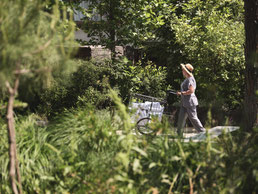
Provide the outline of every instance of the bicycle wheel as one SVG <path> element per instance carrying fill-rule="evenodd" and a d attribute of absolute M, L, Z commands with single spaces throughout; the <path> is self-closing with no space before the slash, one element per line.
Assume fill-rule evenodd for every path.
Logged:
<path fill-rule="evenodd" d="M 138 121 L 136 125 L 136 127 L 139 133 L 143 134 L 144 135 L 150 135 L 154 133 L 154 132 L 153 128 L 152 130 L 150 126 L 151 118 L 147 117 L 145 118 L 143 118 Z"/>

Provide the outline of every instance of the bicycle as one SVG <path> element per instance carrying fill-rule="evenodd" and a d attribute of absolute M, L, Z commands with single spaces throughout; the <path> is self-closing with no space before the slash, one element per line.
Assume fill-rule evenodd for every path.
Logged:
<path fill-rule="evenodd" d="M 131 96 L 139 101 L 133 103 L 132 104 L 130 108 L 132 108 L 130 109 L 137 108 L 136 115 L 137 116 L 141 117 L 137 120 L 136 125 L 136 130 L 141 134 L 146 135 L 150 135 L 155 133 L 154 129 L 150 127 L 150 123 L 152 122 L 154 116 L 157 116 L 160 121 L 162 120 L 164 114 L 165 115 L 170 115 L 170 111 L 168 109 L 168 98 L 169 94 L 173 94 L 176 95 L 176 92 L 172 90 L 168 90 L 167 93 L 166 97 L 163 99 L 145 95 L 135 93 Z M 142 102 L 138 102 L 140 101 L 144 101 Z"/>

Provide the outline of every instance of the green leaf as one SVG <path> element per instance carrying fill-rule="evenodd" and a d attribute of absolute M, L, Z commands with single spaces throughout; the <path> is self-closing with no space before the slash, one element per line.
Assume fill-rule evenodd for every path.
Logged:
<path fill-rule="evenodd" d="M 116 159 L 117 161 L 122 163 L 125 168 L 128 169 L 129 161 L 128 154 L 126 153 L 119 152 L 116 157 Z"/>
<path fill-rule="evenodd" d="M 143 156 L 147 158 L 148 157 L 147 153 L 138 147 L 133 147 L 132 150 L 134 150 L 139 153 Z"/>
<path fill-rule="evenodd" d="M 151 163 L 150 163 L 149 167 L 150 169 L 156 166 L 157 164 L 153 162 Z"/>
<path fill-rule="evenodd" d="M 171 157 L 171 160 L 174 161 L 178 161 L 182 159 L 182 158 L 178 156 L 175 156 Z"/>

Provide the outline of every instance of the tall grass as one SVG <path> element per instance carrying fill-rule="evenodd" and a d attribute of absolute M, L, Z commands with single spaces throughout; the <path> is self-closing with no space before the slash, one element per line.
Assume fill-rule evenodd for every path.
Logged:
<path fill-rule="evenodd" d="M 109 173 L 111 169 L 107 166 L 112 160 L 117 148 L 115 148 L 117 136 L 114 131 L 122 124 L 113 122 L 110 115 L 107 111 L 94 112 L 94 110 L 90 108 L 86 110 L 78 110 L 64 113 L 57 118 L 46 127 L 41 127 L 37 125 L 38 116 L 32 114 L 28 117 L 17 119 L 17 137 L 18 157 L 20 161 L 23 184 L 24 190 L 28 193 L 44 193 L 48 191 L 61 193 L 78 191 L 82 188 L 84 190 L 93 187 L 97 188 L 94 178 L 102 180 L 99 174 L 105 171 Z M 4 124 L 1 128 L 0 163 L 1 170 L 0 179 L 0 191 L 4 193 L 11 193 L 8 176 L 8 142 Z"/>
<path fill-rule="evenodd" d="M 126 109 L 115 93 L 111 93 L 112 98 L 116 101 L 117 108 L 115 116 L 110 115 L 109 111 L 105 110 L 97 111 L 92 107 L 68 111 L 57 117 L 47 126 L 43 127 L 37 124 L 38 116 L 33 114 L 26 117 L 17 118 L 17 143 L 24 193 L 152 193 L 156 192 L 165 193 L 256 193 L 258 189 L 258 158 L 257 145 L 258 135 L 255 131 L 251 134 L 246 134 L 240 131 L 232 134 L 225 134 L 215 139 L 208 138 L 202 142 L 191 142 L 185 143 L 179 139 L 172 139 L 168 136 L 149 137 L 136 135 L 132 135 L 133 126 L 130 122 Z M 3 123 L 0 129 L 0 193 L 11 193 L 8 175 L 8 142 L 6 132 L 6 127 Z M 157 122 L 154 127 L 165 133 L 167 129 L 167 125 Z M 124 132 L 118 135 L 116 131 Z"/>

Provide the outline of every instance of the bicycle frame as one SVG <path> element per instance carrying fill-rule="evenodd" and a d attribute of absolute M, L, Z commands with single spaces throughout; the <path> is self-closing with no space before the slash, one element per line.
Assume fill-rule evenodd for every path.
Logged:
<path fill-rule="evenodd" d="M 150 107 L 146 109 L 139 107 L 138 108 L 139 111 L 139 108 L 143 111 L 146 111 L 147 113 L 147 114 L 139 119 L 136 124 L 136 128 L 140 133 L 145 135 L 148 134 L 152 134 L 156 131 L 154 131 L 149 127 L 149 123 L 150 123 L 152 119 L 151 116 L 153 114 L 153 110 L 152 110 L 154 103 L 160 103 L 158 104 L 167 106 L 167 99 L 170 93 L 171 94 L 176 94 L 176 92 L 172 90 L 167 91 L 166 99 L 164 99 L 158 98 L 141 94 L 134 93 L 132 97 L 133 97 L 139 100 L 146 101 L 144 102 L 149 101 L 150 103 Z M 161 114 L 161 119 L 162 119 L 164 107 L 163 108 Z M 159 112 L 158 110 L 157 112 Z"/>

